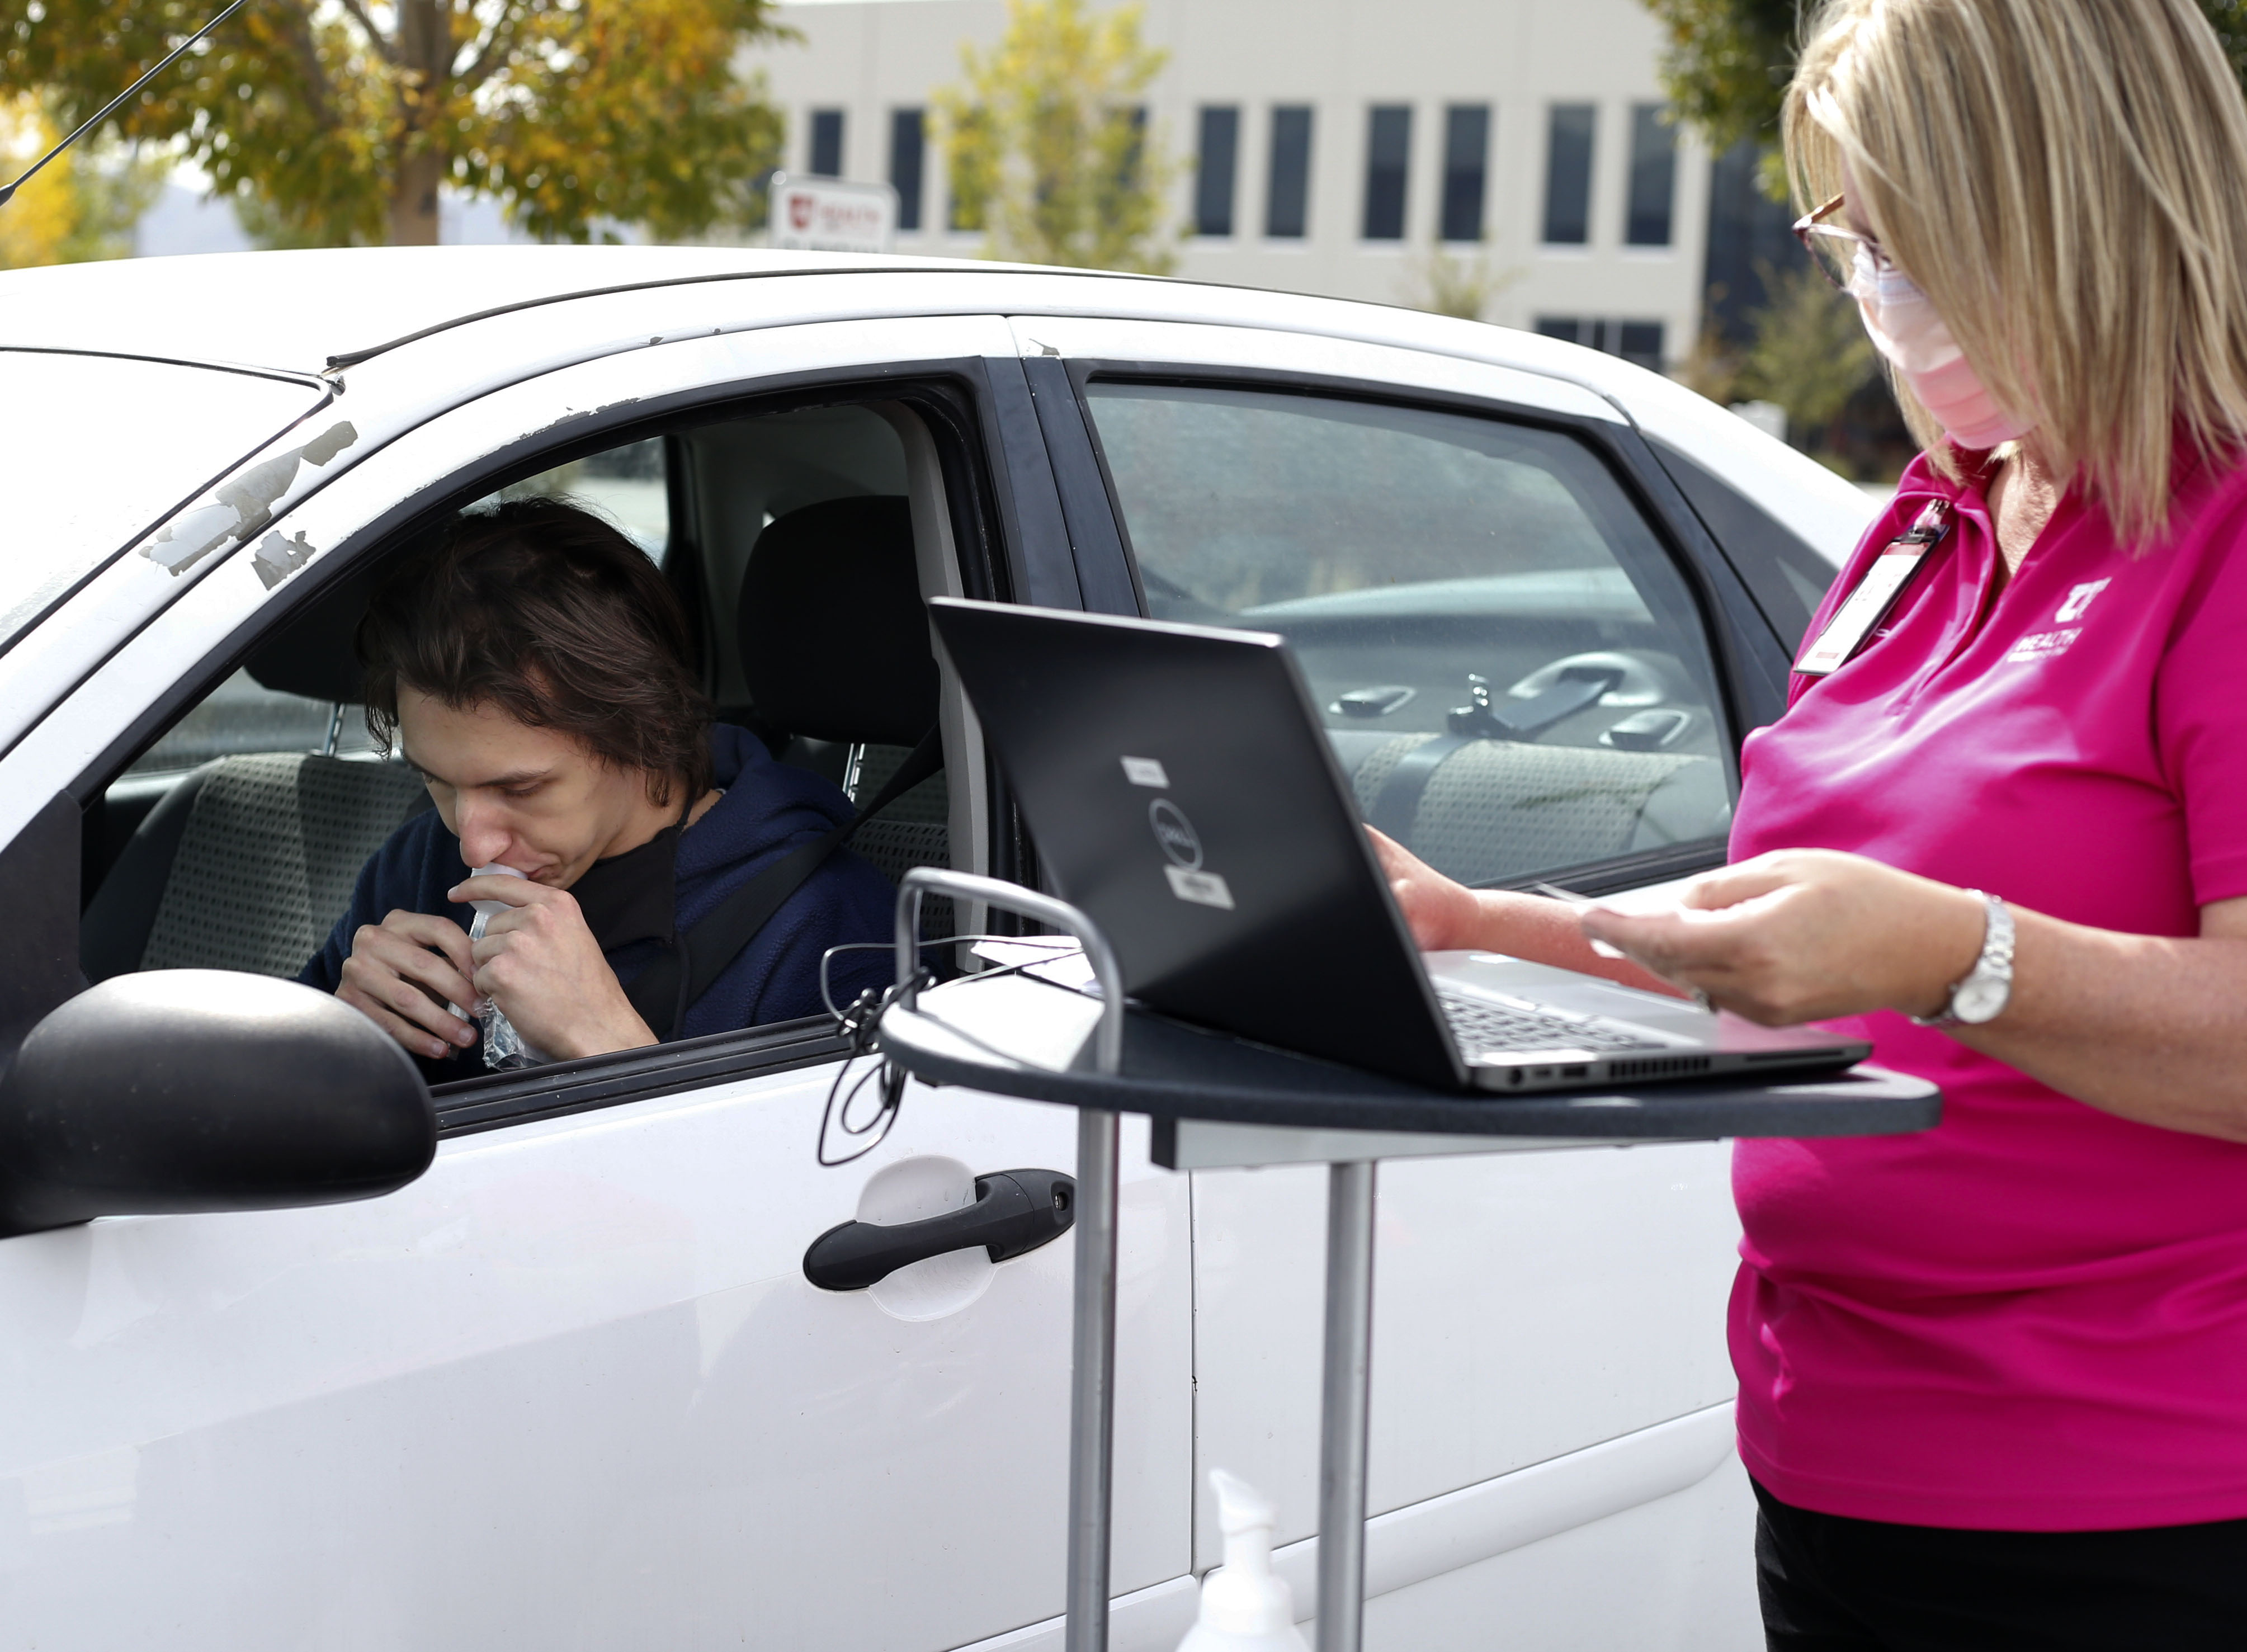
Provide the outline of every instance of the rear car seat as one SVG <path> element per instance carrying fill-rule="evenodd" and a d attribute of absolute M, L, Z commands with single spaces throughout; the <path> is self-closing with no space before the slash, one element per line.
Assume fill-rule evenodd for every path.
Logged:
<path fill-rule="evenodd" d="M 219 758 L 185 775 L 137 828 L 81 918 L 81 959 L 92 981 L 140 969 L 207 967 L 293 978 L 317 951 L 346 909 L 359 870 L 376 850 L 406 820 L 431 806 L 425 785 L 403 763 L 306 753 L 277 753 Z M 351 638 L 366 597 L 360 579 L 324 599 L 247 662 L 251 676 L 265 688 L 349 707 L 359 700 L 359 673 Z"/>
<path fill-rule="evenodd" d="M 768 728 L 803 740 L 847 743 L 864 747 L 852 788 L 854 803 L 872 798 L 908 753 L 938 723 L 939 678 L 918 571 L 908 502 L 898 495 L 838 498 L 797 509 L 766 525 L 752 546 L 742 580 L 736 630 L 742 670 L 757 717 Z M 894 880 L 915 865 L 950 865 L 947 776 L 940 770 L 865 823 L 850 847 Z M 931 901 L 924 927 L 929 934 L 948 934 L 948 913 Z"/>

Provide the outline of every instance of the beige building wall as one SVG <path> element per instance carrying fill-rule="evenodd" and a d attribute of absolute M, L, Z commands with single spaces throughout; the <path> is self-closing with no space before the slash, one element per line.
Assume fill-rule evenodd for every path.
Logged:
<path fill-rule="evenodd" d="M 1656 103 L 1657 26 L 1636 0 L 1146 0 L 1146 36 L 1171 54 L 1150 99 L 1152 121 L 1170 151 L 1185 161 L 1175 189 L 1175 223 L 1191 229 L 1199 108 L 1227 104 L 1241 110 L 1233 235 L 1219 238 L 1180 234 L 1177 272 L 1190 277 L 1391 303 L 1416 303 L 1426 291 L 1421 266 L 1438 232 L 1446 105 L 1492 106 L 1485 216 L 1490 263 L 1518 275 L 1492 304 L 1488 319 L 1526 328 L 1548 317 L 1661 323 L 1666 362 L 1684 356 L 1699 328 L 1710 167 L 1705 151 L 1681 132 L 1668 247 L 1624 244 L 1633 106 Z M 814 109 L 843 111 L 843 176 L 888 181 L 892 110 L 925 106 L 934 88 L 960 80 L 962 43 L 991 44 L 1004 28 L 1004 0 L 800 0 L 780 10 L 803 43 L 762 47 L 754 54 L 788 120 L 788 166 L 809 168 Z M 1579 248 L 1542 245 L 1549 108 L 1587 102 L 1596 109 L 1588 242 Z M 1370 107 L 1400 103 L 1413 108 L 1404 242 L 1368 242 L 1362 236 Z M 1307 105 L 1315 109 L 1308 233 L 1298 242 L 1263 236 L 1274 105 Z M 932 145 L 927 153 L 921 230 L 899 236 L 898 250 L 973 256 L 981 237 L 947 232 L 942 159 Z"/>

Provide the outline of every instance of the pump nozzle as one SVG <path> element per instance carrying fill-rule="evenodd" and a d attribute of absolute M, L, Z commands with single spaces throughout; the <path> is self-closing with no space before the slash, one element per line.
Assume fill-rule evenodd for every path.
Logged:
<path fill-rule="evenodd" d="M 1178 1652 L 1308 1652 L 1294 1624 L 1292 1593 L 1287 1582 L 1273 1572 L 1270 1556 L 1277 1518 L 1270 1501 L 1242 1480 L 1221 1470 L 1212 1470 L 1209 1478 L 1219 1505 L 1219 1526 L 1224 1537 L 1224 1564 L 1204 1580 L 1198 1623 L 1180 1645 Z"/>

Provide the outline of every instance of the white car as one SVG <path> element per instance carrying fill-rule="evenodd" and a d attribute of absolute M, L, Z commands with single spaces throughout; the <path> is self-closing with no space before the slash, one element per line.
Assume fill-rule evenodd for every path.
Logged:
<path fill-rule="evenodd" d="M 847 584 L 780 618 L 816 666 L 760 695 L 737 640 L 742 575 L 771 524 L 854 497 L 911 543 L 919 595 L 949 593 L 1284 630 L 1303 659 L 1366 810 L 1462 877 L 1614 891 L 1718 863 L 1743 732 L 1775 716 L 1806 616 L 1870 511 L 1854 488 L 1667 380 L 1571 345 L 1400 310 L 1141 278 L 967 264 L 646 248 L 275 253 L 92 265 L 0 276 L 0 440 L 8 528 L 0 568 L 0 1060 L 92 980 L 187 966 L 292 976 L 341 911 L 359 863 L 419 802 L 411 774 L 371 750 L 350 694 L 349 628 L 383 559 L 445 515 L 508 488 L 568 491 L 609 512 L 656 557 L 690 608 L 721 710 L 864 800 L 896 761 L 911 707 L 864 708 L 925 636 L 867 631 Z M 841 1045 L 816 1020 L 439 1087 L 428 1127 L 184 977 L 151 977 L 137 1009 L 64 1016 L 0 1087 L 0 1644 L 64 1649 L 820 1649 L 824 1652 L 1059 1648 L 1070 1240 L 998 1262 L 969 1248 L 840 1293 L 806 1282 L 805 1248 L 837 1223 L 932 1215 L 1001 1169 L 1071 1170 L 1074 1117 L 1061 1109 L 916 1084 L 880 1147 L 840 1169 L 815 1162 Z M 1379 1177 L 1367 1632 L 1374 1648 L 1738 1648 L 1756 1643 L 1747 1485 L 1734 1457 L 1723 1318 L 1737 1235 L 1721 1143 L 1391 1161 Z M 1168 1652 L 1219 1550 L 1205 1471 L 1228 1468 L 1274 1498 L 1299 1612 L 1310 1613 L 1324 1178 L 1317 1168 L 1173 1174 L 1150 1163 L 1145 1121 L 1126 1121 L 1121 1246 L 1113 1645 Z M 937 701 L 946 766 L 858 840 L 888 872 L 928 862 L 1035 883 L 1037 859 L 948 672 Z M 1529 698 L 1587 657 L 1613 680 L 1597 701 L 1525 741 L 1473 740 L 1400 793 L 1389 776 L 1461 706 Z M 126 1082 L 153 1038 L 178 1073 L 185 1101 Z M 296 993 L 237 975 L 237 1009 Z"/>

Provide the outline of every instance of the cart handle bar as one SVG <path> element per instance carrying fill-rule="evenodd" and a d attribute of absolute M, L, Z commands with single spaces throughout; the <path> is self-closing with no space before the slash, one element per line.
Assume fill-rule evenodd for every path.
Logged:
<path fill-rule="evenodd" d="M 1087 915 L 1055 898 L 1008 882 L 938 867 L 920 866 L 910 869 L 900 881 L 895 936 L 899 1005 L 912 1010 L 918 989 L 919 915 L 923 896 L 930 891 L 979 902 L 1064 930 L 1082 945 L 1101 988 L 1103 1002 L 1096 1037 L 1096 1069 L 1105 1077 L 1120 1075 L 1124 1006 L 1122 972 L 1107 939 Z"/>

